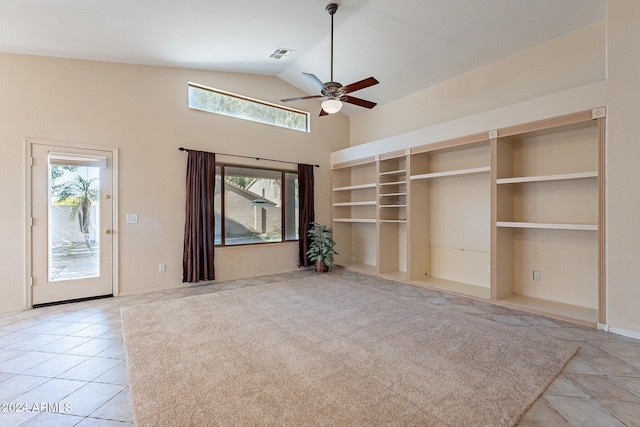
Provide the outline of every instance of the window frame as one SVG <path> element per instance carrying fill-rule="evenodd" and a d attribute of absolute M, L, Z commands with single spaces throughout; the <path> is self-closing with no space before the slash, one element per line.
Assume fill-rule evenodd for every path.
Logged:
<path fill-rule="evenodd" d="M 220 194 L 220 242 L 213 245 L 218 248 L 225 247 L 238 247 L 298 242 L 300 237 L 298 232 L 298 237 L 295 239 L 286 239 L 286 228 L 285 207 L 287 202 L 286 189 L 286 174 L 291 173 L 296 174 L 296 181 L 298 180 L 297 176 L 298 174 L 297 170 L 289 169 L 280 169 L 256 166 L 251 166 L 239 164 L 217 162 L 216 168 L 220 167 L 220 181 L 221 185 Z M 269 241 L 245 243 L 233 244 L 227 244 L 226 239 L 226 231 L 225 224 L 226 220 L 225 183 L 225 169 L 227 167 L 268 171 L 280 173 L 281 187 L 281 196 L 280 200 L 281 206 L 280 219 L 281 235 L 279 241 Z M 215 210 L 215 200 L 214 202 L 214 212 Z"/>
<path fill-rule="evenodd" d="M 189 95 L 187 105 L 189 109 L 206 112 L 249 121 L 278 127 L 283 129 L 287 129 L 301 132 L 310 133 L 310 113 L 306 111 L 285 106 L 254 98 L 219 89 L 192 82 L 188 82 L 188 95 L 190 88 L 194 88 L 215 93 L 219 95 L 225 96 L 281 110 L 291 113 L 299 114 L 305 116 L 305 130 L 301 129 L 283 126 L 276 124 L 245 117 L 241 117 L 216 111 L 207 110 L 190 106 Z"/>

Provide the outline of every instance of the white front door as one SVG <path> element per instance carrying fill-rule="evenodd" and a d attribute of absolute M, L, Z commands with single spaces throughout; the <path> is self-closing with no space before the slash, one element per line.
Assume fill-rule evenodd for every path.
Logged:
<path fill-rule="evenodd" d="M 32 305 L 38 305 L 101 296 L 113 295 L 113 151 L 75 148 L 37 143 L 31 143 L 31 192 L 32 222 L 31 232 Z"/>

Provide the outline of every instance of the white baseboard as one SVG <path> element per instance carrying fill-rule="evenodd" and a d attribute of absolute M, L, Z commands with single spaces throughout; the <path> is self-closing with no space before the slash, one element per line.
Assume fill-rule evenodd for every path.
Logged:
<path fill-rule="evenodd" d="M 610 326 L 609 331 L 610 332 L 627 337 L 636 339 L 640 339 L 640 332 L 632 331 L 619 328 L 615 328 L 611 327 Z"/>
<path fill-rule="evenodd" d="M 19 306 L 15 307 L 5 308 L 0 310 L 0 314 L 5 314 L 18 312 L 25 311 L 28 309 L 23 306 Z"/>

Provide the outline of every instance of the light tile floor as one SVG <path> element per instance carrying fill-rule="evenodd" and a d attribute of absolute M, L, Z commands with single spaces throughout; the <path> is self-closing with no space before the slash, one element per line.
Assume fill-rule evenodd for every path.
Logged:
<path fill-rule="evenodd" d="M 282 281 L 315 274 L 308 269 L 295 272 L 150 293 L 42 308 L 0 316 L 0 426 L 132 426 L 132 417 L 120 317 L 120 307 Z M 415 298 L 467 314 L 577 343 L 581 347 L 578 353 L 520 421 L 520 426 L 640 426 L 640 341 L 470 299 L 334 268 L 330 273 L 409 298 Z"/>

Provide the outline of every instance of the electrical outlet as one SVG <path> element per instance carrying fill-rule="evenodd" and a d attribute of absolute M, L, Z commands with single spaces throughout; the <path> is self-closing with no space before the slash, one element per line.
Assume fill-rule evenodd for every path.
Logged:
<path fill-rule="evenodd" d="M 491 271 L 491 266 L 489 265 L 487 265 L 487 272 L 490 273 Z"/>
<path fill-rule="evenodd" d="M 541 279 L 541 272 L 539 271 L 535 271 L 534 269 L 533 274 L 533 280 L 538 281 L 542 280 Z"/>
<path fill-rule="evenodd" d="M 373 250 L 370 248 L 367 249 L 367 254 L 371 255 L 373 254 Z"/>
<path fill-rule="evenodd" d="M 160 263 L 159 266 L 159 272 L 165 272 L 166 268 L 166 265 L 164 263 Z"/>

